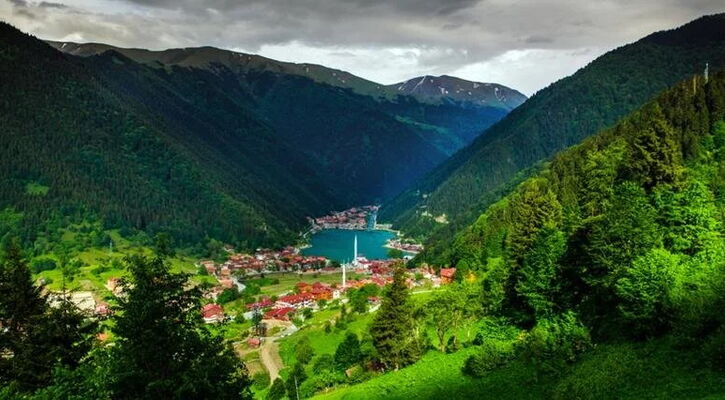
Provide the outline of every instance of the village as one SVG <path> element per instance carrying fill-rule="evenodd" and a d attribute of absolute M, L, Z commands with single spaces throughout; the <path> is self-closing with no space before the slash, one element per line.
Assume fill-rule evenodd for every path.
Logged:
<path fill-rule="evenodd" d="M 256 313 L 261 313 L 264 319 L 290 321 L 304 309 L 318 310 L 331 301 L 338 300 L 343 303 L 347 301 L 344 294 L 352 289 L 358 289 L 366 285 L 375 285 L 381 288 L 392 281 L 393 264 L 399 261 L 395 259 L 383 260 L 370 260 L 357 255 L 351 263 L 339 265 L 323 257 L 298 255 L 296 248 L 288 247 L 279 251 L 262 249 L 253 254 L 233 253 L 226 262 L 216 263 L 211 260 L 201 260 L 198 265 L 216 279 L 218 284 L 207 290 L 205 297 L 211 301 L 201 310 L 206 323 L 217 323 L 228 319 L 222 305 L 215 302 L 223 290 L 232 289 L 244 291 L 245 287 L 244 280 L 262 276 L 269 277 L 278 274 L 295 273 L 300 281 L 278 296 L 259 295 L 254 301 L 245 305 L 244 318 L 249 319 Z M 437 288 L 453 280 L 456 268 L 445 268 L 436 273 L 431 267 L 423 267 L 408 270 L 406 282 L 410 290 L 418 287 Z M 340 275 L 340 281 L 324 283 L 313 279 L 321 275 Z M 372 296 L 369 301 L 372 306 L 376 306 L 379 300 Z M 347 279 L 348 274 L 357 278 Z"/>
<path fill-rule="evenodd" d="M 325 216 L 314 218 L 307 218 L 311 225 L 311 233 L 317 232 L 324 229 L 344 229 L 353 230 L 376 229 L 376 217 L 379 206 L 373 205 L 366 205 L 368 206 L 354 207 L 343 211 L 335 212 Z"/>

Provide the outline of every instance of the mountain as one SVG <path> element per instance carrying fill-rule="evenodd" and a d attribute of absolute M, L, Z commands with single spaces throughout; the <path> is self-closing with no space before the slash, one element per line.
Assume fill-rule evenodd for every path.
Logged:
<path fill-rule="evenodd" d="M 3 84 L 2 88 L 6 128 L 0 140 L 15 152 L 4 160 L 2 208 L 23 215 L 26 240 L 38 240 L 38 231 L 57 232 L 60 226 L 98 220 L 107 228 L 120 228 L 129 233 L 167 231 L 187 244 L 213 238 L 249 246 L 289 243 L 305 225 L 305 217 L 359 204 L 377 202 L 392 197 L 474 138 L 471 126 L 489 126 L 509 111 L 498 107 L 469 107 L 420 101 L 411 96 L 374 97 L 362 93 L 376 85 L 351 75 L 335 80 L 337 72 L 320 66 L 298 65 L 206 47 L 155 52 L 96 44 L 44 43 L 4 24 L 2 60 Z"/>
<path fill-rule="evenodd" d="M 446 102 L 458 102 L 473 105 L 498 107 L 511 110 L 517 107 L 526 100 L 526 96 L 515 90 L 499 84 L 474 82 L 446 75 L 438 76 L 432 76 L 426 75 L 388 86 L 402 94 L 414 96 L 419 99 Z"/>
<path fill-rule="evenodd" d="M 91 60 L 64 54 L 4 23 L 0 27 L 0 113 L 3 123 L 0 145 L 5 149 L 0 164 L 0 207 L 3 211 L 0 235 L 16 234 L 31 242 L 60 241 L 60 227 L 98 221 L 108 229 L 116 228 L 129 233 L 167 231 L 183 243 L 196 243 L 210 237 L 249 247 L 287 243 L 295 238 L 307 215 L 315 215 L 341 205 L 304 157 L 277 136 L 269 126 L 250 112 L 242 98 L 203 84 L 203 74 L 181 84 L 170 81 L 174 75 L 133 62 L 116 54 Z M 118 74 L 111 79 L 101 67 L 104 63 L 116 65 Z"/>
<path fill-rule="evenodd" d="M 704 68 L 707 62 L 712 70 L 725 65 L 725 13 L 697 19 L 676 29 L 654 33 L 638 41 L 606 53 L 575 73 L 538 92 L 475 140 L 471 145 L 457 153 L 430 173 L 413 188 L 384 205 L 379 218 L 392 222 L 408 234 L 422 238 L 434 236 L 430 242 L 432 249 L 421 256 L 434 258 L 448 247 L 453 233 L 472 222 L 489 205 L 536 168 L 537 163 L 574 144 L 603 128 L 614 124 L 618 119 L 637 108 L 658 92 Z"/>
<path fill-rule="evenodd" d="M 303 98 L 296 86 L 309 81 L 317 85 L 302 86 L 301 91 L 316 90 L 329 99 L 333 109 L 339 102 L 335 98 L 343 94 L 333 88 L 350 89 L 348 97 L 355 95 L 369 106 L 381 111 L 396 120 L 393 124 L 395 130 L 411 131 L 433 146 L 431 157 L 436 164 L 467 145 L 485 129 L 503 117 L 513 108 L 525 100 L 525 96 L 503 86 L 492 84 L 509 97 L 506 102 L 494 101 L 495 95 L 485 95 L 486 90 L 478 88 L 486 102 L 466 102 L 451 98 L 446 101 L 424 94 L 408 93 L 358 77 L 350 73 L 313 64 L 281 62 L 260 56 L 208 47 L 173 49 L 158 51 L 122 48 L 97 43 L 47 42 L 65 53 L 88 57 L 110 51 L 115 51 L 138 62 L 159 68 L 163 66 L 175 66 L 219 72 L 228 71 L 235 75 L 247 85 L 255 85 L 252 81 L 264 76 L 266 81 L 275 80 L 275 91 L 270 94 L 265 92 L 250 93 L 250 96 L 261 96 L 260 102 L 274 107 L 279 110 L 259 110 L 263 118 L 271 114 L 270 123 L 283 130 L 287 121 L 276 121 L 280 114 L 284 116 L 299 109 L 299 103 L 310 100 L 311 92 Z M 333 110 L 315 100 L 315 107 L 303 108 L 305 120 L 311 125 L 294 124 L 296 128 L 306 128 L 321 136 L 323 143 L 335 142 L 340 133 L 329 120 L 330 113 L 342 113 L 346 116 L 350 111 L 338 108 Z M 309 156 L 314 157 L 321 148 L 306 141 L 299 143 Z M 325 165 L 331 165 L 328 158 L 334 158 L 338 152 L 332 146 L 332 154 L 325 155 Z M 431 167 L 417 163 L 413 167 L 418 171 L 427 171 Z M 355 130 L 364 129 L 367 123 L 355 123 Z M 386 176 L 377 175 L 375 179 L 390 179 Z M 354 175 L 364 174 L 364 171 L 353 171 Z M 283 108 L 280 104 L 287 104 L 290 108 Z M 338 171 L 332 171 L 333 175 L 338 175 Z M 436 152 L 444 153 L 441 158 Z"/>

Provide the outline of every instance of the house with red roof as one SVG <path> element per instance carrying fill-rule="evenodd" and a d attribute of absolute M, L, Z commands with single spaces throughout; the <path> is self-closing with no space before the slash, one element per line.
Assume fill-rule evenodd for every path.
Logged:
<path fill-rule="evenodd" d="M 456 270 L 456 268 L 441 268 L 440 271 L 441 283 L 445 284 L 453 282 Z"/>
<path fill-rule="evenodd" d="M 280 307 L 282 308 L 277 308 L 267 311 L 264 315 L 264 319 L 274 319 L 284 321 L 289 321 L 294 313 L 296 308 L 290 307 Z"/>
<path fill-rule="evenodd" d="M 213 303 L 209 303 L 202 307 L 202 315 L 204 322 L 209 324 L 214 323 L 222 322 L 224 318 L 224 314 L 222 306 L 218 304 Z"/>

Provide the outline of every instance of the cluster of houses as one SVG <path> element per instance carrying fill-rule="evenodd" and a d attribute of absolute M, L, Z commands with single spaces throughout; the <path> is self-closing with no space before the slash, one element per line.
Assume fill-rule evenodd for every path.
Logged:
<path fill-rule="evenodd" d="M 379 208 L 378 206 L 370 205 L 369 206 L 355 207 L 342 211 L 332 213 L 322 217 L 314 218 L 309 218 L 312 227 L 312 231 L 318 231 L 324 229 L 345 229 L 360 230 L 368 228 L 368 218 L 371 214 L 376 213 Z"/>
<path fill-rule="evenodd" d="M 399 238 L 394 238 L 389 240 L 386 244 L 387 247 L 396 249 L 401 250 L 405 252 L 412 253 L 416 254 L 423 250 L 423 245 L 415 243 L 407 243 Z"/>
<path fill-rule="evenodd" d="M 298 249 L 288 246 L 283 249 L 278 251 L 266 249 L 259 249 L 253 254 L 236 253 L 230 255 L 227 261 L 221 264 L 217 264 L 213 261 L 209 260 L 200 261 L 201 266 L 203 266 L 209 274 L 213 275 L 220 279 L 228 279 L 235 272 L 241 272 L 241 274 L 246 276 L 266 273 L 317 270 L 327 267 L 328 261 L 325 257 L 315 256 L 306 256 L 298 254 Z"/>

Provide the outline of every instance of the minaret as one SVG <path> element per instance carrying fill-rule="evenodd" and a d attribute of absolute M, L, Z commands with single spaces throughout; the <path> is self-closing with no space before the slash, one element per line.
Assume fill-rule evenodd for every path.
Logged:
<path fill-rule="evenodd" d="M 706 63 L 705 67 L 704 76 L 705 83 L 707 83 L 709 78 L 709 63 Z"/>
<path fill-rule="evenodd" d="M 357 266 L 358 262 L 358 239 L 356 234 L 354 237 L 354 256 L 352 265 Z"/>
<path fill-rule="evenodd" d="M 342 264 L 342 288 L 341 288 L 343 291 L 346 285 L 346 268 L 347 262 L 346 262 Z"/>

